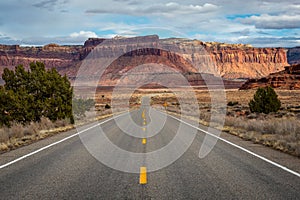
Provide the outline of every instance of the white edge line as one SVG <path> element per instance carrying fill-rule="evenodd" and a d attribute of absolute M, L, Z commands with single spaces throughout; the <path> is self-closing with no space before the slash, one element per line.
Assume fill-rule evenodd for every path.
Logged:
<path fill-rule="evenodd" d="M 18 158 L 0 166 L 0 169 L 2 169 L 15 163 L 33 155 L 38 153 L 51 147 L 58 144 L 70 139 L 78 135 L 96 127 L 105 123 L 111 120 L 122 116 L 126 114 L 128 112 L 121 114 L 117 116 L 112 117 L 108 119 L 94 125 L 88 128 L 78 132 L 72 135 L 62 139 L 56 142 L 50 144 L 34 151 L 28 154 L 22 156 Z"/>
<path fill-rule="evenodd" d="M 299 177 L 300 177 L 300 173 L 299 173 L 288 168 L 275 162 L 268 159 L 249 150 L 231 142 L 227 140 L 213 134 L 207 131 L 195 126 L 188 123 L 184 121 L 166 113 L 160 111 L 160 112 L 177 120 L 184 123 L 185 124 L 201 131 L 224 142 L 237 148 L 254 156 L 262 160 L 286 171 L 290 173 Z"/>
<path fill-rule="evenodd" d="M 242 147 L 222 138 L 211 133 L 198 127 L 197 127 L 186 122 L 173 116 L 160 111 L 162 113 L 184 123 L 185 124 L 203 132 L 224 142 L 237 148 L 254 156 L 286 171 L 299 177 L 300 177 L 300 174 L 288 168 L 268 159 Z M 90 127 L 74 134 L 58 141 L 48 145 L 30 153 L 20 157 L 14 160 L 0 166 L 0 170 L 15 163 L 33 155 L 38 153 L 51 147 L 58 144 L 70 139 L 82 133 L 94 128 L 111 120 L 119 117 L 128 113 L 125 113 L 118 116 L 110 118 L 97 124 Z"/>

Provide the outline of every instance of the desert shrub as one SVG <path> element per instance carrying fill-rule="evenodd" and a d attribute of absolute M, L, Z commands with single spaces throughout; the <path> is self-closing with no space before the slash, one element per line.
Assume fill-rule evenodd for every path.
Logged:
<path fill-rule="evenodd" d="M 229 101 L 227 104 L 227 106 L 234 106 L 239 104 L 239 102 L 235 101 Z"/>
<path fill-rule="evenodd" d="M 226 117 L 226 120 L 225 125 L 229 126 L 233 126 L 237 128 L 241 128 L 249 132 L 253 131 L 258 132 L 262 134 L 268 134 L 285 135 L 289 135 L 300 136 L 299 131 L 300 133 L 300 125 L 298 120 L 294 119 L 278 119 L 274 118 L 261 120 L 255 119 L 248 119 L 232 117 Z"/>
<path fill-rule="evenodd" d="M 94 100 L 92 99 L 80 99 L 74 98 L 73 101 L 73 112 L 76 117 L 81 118 L 79 117 L 83 117 L 87 116 L 85 114 L 88 110 L 89 112 L 91 108 L 95 106 Z"/>
<path fill-rule="evenodd" d="M 9 133 L 7 129 L 8 128 L 0 128 L 0 143 L 3 143 L 8 141 L 9 139 Z"/>
<path fill-rule="evenodd" d="M 267 88 L 258 88 L 258 89 L 254 95 L 253 99 L 249 102 L 250 111 L 252 112 L 263 113 L 267 114 L 271 112 L 276 112 L 280 109 L 281 105 L 281 103 L 276 93 L 273 88 L 269 87 L 265 87 Z"/>
<path fill-rule="evenodd" d="M 9 138 L 20 138 L 24 136 L 24 130 L 22 125 L 18 123 L 14 123 L 8 130 L 9 130 Z"/>
<path fill-rule="evenodd" d="M 70 123 L 67 121 L 69 120 L 63 119 L 59 120 L 56 121 L 52 123 L 54 124 L 52 124 L 54 128 L 64 127 L 69 125 Z"/>
<path fill-rule="evenodd" d="M 45 130 L 49 129 L 54 128 L 54 125 L 52 121 L 47 118 L 43 117 L 42 117 L 39 123 L 33 123 L 31 124 L 35 124 L 37 125 L 39 130 Z M 60 121 L 59 119 L 58 121 Z"/>

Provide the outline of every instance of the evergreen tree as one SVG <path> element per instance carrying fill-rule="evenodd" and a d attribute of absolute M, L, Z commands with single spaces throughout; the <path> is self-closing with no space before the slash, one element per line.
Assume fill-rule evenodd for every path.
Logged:
<path fill-rule="evenodd" d="M 14 108 L 14 104 L 13 106 L 14 100 L 14 93 L 11 91 L 6 91 L 5 88 L 1 86 L 0 89 L 0 103 L 1 101 L 0 110 L 0 126 L 7 125 L 5 126 L 9 126 L 11 121 L 13 120 L 13 116 L 12 118 L 13 113 L 11 112 Z"/>
<path fill-rule="evenodd" d="M 263 113 L 267 114 L 271 112 L 276 112 L 280 109 L 281 105 L 281 103 L 276 93 L 273 88 L 268 86 L 269 87 L 263 88 L 258 88 L 258 89 L 254 95 L 253 99 L 249 102 L 250 111 L 252 112 Z"/>
<path fill-rule="evenodd" d="M 61 76 L 54 68 L 46 71 L 44 64 L 40 62 L 31 63 L 28 71 L 26 71 L 22 65 L 16 66 L 15 71 L 5 68 L 2 77 L 5 82 L 4 87 L 1 88 L 0 93 L 0 114 L 1 112 L 0 121 L 1 119 L 0 125 L 8 125 L 10 121 L 16 121 L 24 124 L 31 121 L 40 121 L 41 117 L 46 117 L 53 121 L 60 119 L 69 118 L 73 123 L 74 121 L 72 113 L 72 100 L 73 90 L 66 76 Z"/>

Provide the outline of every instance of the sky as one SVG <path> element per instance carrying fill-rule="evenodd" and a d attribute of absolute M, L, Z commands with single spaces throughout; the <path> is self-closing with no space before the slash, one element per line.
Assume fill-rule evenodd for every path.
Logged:
<path fill-rule="evenodd" d="M 43 45 L 51 43 L 63 44 L 83 44 L 85 40 L 91 37 L 111 38 L 117 36 L 131 37 L 144 35 L 157 34 L 161 38 L 177 37 L 219 42 L 251 44 L 256 47 L 289 47 L 300 46 L 300 0 L 249 0 L 245 1 L 239 0 L 150 0 L 28 0 L 2 0 L 0 4 L 0 44 L 39 45 Z"/>

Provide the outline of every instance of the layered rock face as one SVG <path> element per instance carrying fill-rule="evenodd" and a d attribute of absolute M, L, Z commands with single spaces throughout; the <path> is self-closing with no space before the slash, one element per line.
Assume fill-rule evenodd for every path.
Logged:
<path fill-rule="evenodd" d="M 250 89 L 259 87 L 263 87 L 270 86 L 274 88 L 287 89 L 289 90 L 300 89 L 300 64 L 296 65 L 294 65 L 285 67 L 285 70 L 275 73 L 269 75 L 269 76 L 259 79 L 250 79 L 242 85 L 240 89 Z"/>
<path fill-rule="evenodd" d="M 296 47 L 294 48 L 289 48 L 287 53 L 288 59 L 289 64 L 300 64 L 300 47 Z"/>
<path fill-rule="evenodd" d="M 84 45 L 72 46 L 61 46 L 54 44 L 50 44 L 43 47 L 21 47 L 17 45 L 0 45 L 0 74 L 4 67 L 12 68 L 20 63 L 27 67 L 30 62 L 37 61 L 44 62 L 47 68 L 55 67 L 61 74 L 65 74 L 72 79 L 76 76 L 77 72 L 83 61 L 93 49 L 101 51 L 101 55 L 112 57 L 116 55 L 121 55 L 108 67 L 103 76 L 102 84 L 112 85 L 127 72 L 136 66 L 147 63 L 154 63 L 168 66 L 181 73 L 186 74 L 192 82 L 200 84 L 202 80 L 198 79 L 200 73 L 219 75 L 227 79 L 250 78 L 260 78 L 282 70 L 288 65 L 286 49 L 280 48 L 254 48 L 248 45 L 238 45 L 218 43 L 211 43 L 194 40 L 173 38 L 167 39 L 159 39 L 156 35 L 150 36 L 131 38 L 116 38 L 96 49 L 97 45 L 105 43 L 105 39 L 99 38 L 93 38 L 86 41 Z M 92 75 L 100 67 L 96 65 L 90 66 L 88 74 Z M 128 52 L 126 48 L 127 44 L 137 47 L 138 50 Z M 146 44 L 147 48 L 138 49 L 140 44 Z M 152 72 L 150 68 L 145 68 L 145 72 Z M 140 46 L 145 48 L 145 45 Z"/>
<path fill-rule="evenodd" d="M 20 64 L 24 65 L 24 67 L 28 67 L 31 62 L 39 61 L 44 63 L 47 68 L 51 68 L 55 67 L 60 71 L 61 69 L 68 68 L 68 76 L 76 72 L 76 67 L 79 63 L 84 57 L 84 48 L 81 46 L 61 46 L 54 44 L 50 44 L 43 47 L 21 47 L 18 45 L 0 45 L 0 73 L 2 74 L 4 68 L 6 67 L 11 69 Z"/>
<path fill-rule="evenodd" d="M 255 78 L 267 76 L 271 73 L 277 72 L 283 70 L 284 66 L 288 65 L 287 59 L 286 50 L 282 48 L 254 48 L 247 45 L 217 45 L 205 45 L 207 50 L 214 61 L 216 62 L 221 75 L 225 78 Z"/>

